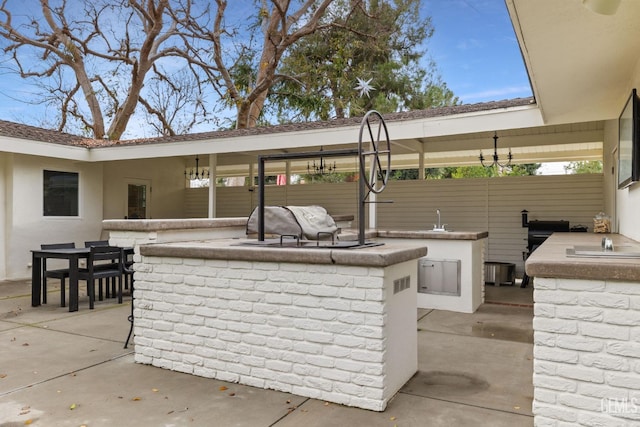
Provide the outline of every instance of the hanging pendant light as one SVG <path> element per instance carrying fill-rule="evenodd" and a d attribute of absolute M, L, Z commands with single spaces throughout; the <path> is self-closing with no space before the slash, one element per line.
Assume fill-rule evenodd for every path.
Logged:
<path fill-rule="evenodd" d="M 485 164 L 485 159 L 481 150 L 479 157 L 480 163 L 481 161 L 482 166 L 487 167 L 492 167 L 497 166 L 501 168 L 510 167 L 513 157 L 510 148 L 507 158 L 508 159 L 506 163 L 500 163 L 499 158 L 497 151 L 497 141 L 498 139 L 497 132 L 495 132 L 493 137 L 494 141 L 494 149 L 492 162 Z"/>
<path fill-rule="evenodd" d="M 321 175 L 333 173 L 336 171 L 336 162 L 334 161 L 333 165 L 326 163 L 322 156 L 320 156 L 318 165 L 314 159 L 312 163 L 313 164 L 307 163 L 307 173 L 310 175 Z M 319 152 L 323 152 L 323 147 L 321 147 Z"/>
<path fill-rule="evenodd" d="M 185 169 L 184 176 L 185 174 L 185 179 L 192 180 L 197 180 L 208 179 L 209 177 L 209 171 L 207 170 L 203 167 L 201 171 L 199 169 L 199 158 L 197 155 L 195 159 L 196 162 L 195 169 L 192 168 L 188 173 Z"/>

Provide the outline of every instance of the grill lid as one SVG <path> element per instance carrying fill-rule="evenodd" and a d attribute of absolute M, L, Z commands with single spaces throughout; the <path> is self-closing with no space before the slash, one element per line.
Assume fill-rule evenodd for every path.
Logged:
<path fill-rule="evenodd" d="M 322 206 L 264 206 L 264 221 L 265 233 L 277 235 L 297 236 L 301 239 L 319 240 L 319 236 L 331 237 L 338 231 L 338 227 L 333 219 Z M 247 224 L 247 234 L 253 234 L 258 232 L 258 212 L 256 207 L 249 218 Z"/>

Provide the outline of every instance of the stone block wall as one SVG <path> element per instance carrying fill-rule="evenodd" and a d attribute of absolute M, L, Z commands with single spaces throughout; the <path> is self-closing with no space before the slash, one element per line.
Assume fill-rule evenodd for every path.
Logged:
<path fill-rule="evenodd" d="M 143 256 L 136 264 L 135 329 L 136 362 L 201 376 L 263 388 L 272 389 L 357 407 L 381 411 L 397 391 L 417 370 L 416 292 L 416 261 L 384 267 L 188 259 Z M 393 278 L 410 275 L 410 287 L 394 293 Z M 403 352 L 393 351 L 405 345 L 399 339 L 411 343 Z"/>
<path fill-rule="evenodd" d="M 640 284 L 624 282 L 545 278 L 536 277 L 534 296 L 534 395 L 533 410 L 536 426 L 633 426 L 640 425 Z"/>

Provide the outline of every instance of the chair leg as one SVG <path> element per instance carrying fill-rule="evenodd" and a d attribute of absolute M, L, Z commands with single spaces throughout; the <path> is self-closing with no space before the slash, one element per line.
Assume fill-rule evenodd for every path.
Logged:
<path fill-rule="evenodd" d="M 122 276 L 121 276 L 117 278 L 118 285 L 118 293 L 117 291 L 118 303 L 121 304 L 122 304 L 123 300 L 123 285 Z M 116 278 L 113 278 L 115 284 Z"/>
<path fill-rule="evenodd" d="M 104 297 L 103 296 L 103 279 L 98 279 L 98 283 L 99 287 L 98 294 L 99 301 L 103 301 Z M 109 296 L 108 293 L 108 285 L 107 288 L 107 297 Z"/>
<path fill-rule="evenodd" d="M 47 304 L 47 279 L 44 275 L 43 277 L 42 284 L 42 304 Z"/>
<path fill-rule="evenodd" d="M 64 276 L 61 280 L 61 287 L 60 291 L 61 297 L 61 307 L 65 307 L 66 305 L 65 285 L 65 280 Z"/>
<path fill-rule="evenodd" d="M 41 272 L 42 284 L 42 304 L 46 304 L 47 302 L 47 278 L 46 273 L 47 269 L 46 264 L 46 258 L 42 260 Z"/>
<path fill-rule="evenodd" d="M 89 298 L 89 307 L 90 309 L 94 309 L 95 291 L 95 280 L 87 280 L 87 291 Z"/>

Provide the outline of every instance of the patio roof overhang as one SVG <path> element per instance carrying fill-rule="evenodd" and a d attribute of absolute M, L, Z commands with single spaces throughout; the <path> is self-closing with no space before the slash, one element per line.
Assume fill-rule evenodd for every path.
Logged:
<path fill-rule="evenodd" d="M 499 137 L 499 154 L 504 157 L 511 148 L 515 163 L 523 163 L 602 159 L 603 122 L 594 122 L 544 126 L 539 109 L 533 104 L 520 102 L 516 106 L 423 118 L 396 118 L 393 114 L 387 124 L 392 144 L 392 167 L 399 169 L 425 167 L 462 166 L 479 165 L 478 156 L 481 150 L 487 155 L 493 150 L 493 136 L 496 131 Z M 358 142 L 359 122 L 346 126 L 321 126 L 295 131 L 276 131 L 245 135 L 230 134 L 221 136 L 215 132 L 184 138 L 176 142 L 167 142 L 163 139 L 134 142 L 125 141 L 109 146 L 91 148 L 3 137 L 4 151 L 93 162 L 170 157 L 182 157 L 188 166 L 199 155 L 201 166 L 209 166 L 209 155 L 214 153 L 218 176 L 246 176 L 260 154 L 275 154 L 332 149 L 356 148 Z M 354 158 L 333 159 L 339 171 L 355 171 L 357 163 Z M 289 172 L 296 174 L 307 173 L 307 160 L 290 161 Z M 285 162 L 274 162 L 267 165 L 267 172 L 272 174 L 285 173 Z"/>

